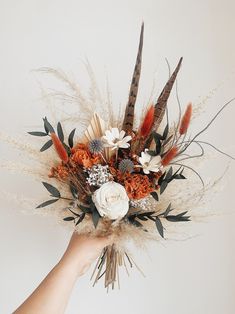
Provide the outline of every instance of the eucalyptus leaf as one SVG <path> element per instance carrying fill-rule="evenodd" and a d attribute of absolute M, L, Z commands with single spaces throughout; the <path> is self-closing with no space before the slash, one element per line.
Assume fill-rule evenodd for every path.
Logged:
<path fill-rule="evenodd" d="M 165 190 L 168 185 L 168 182 L 164 180 L 161 184 L 160 187 L 160 194 L 162 194 Z"/>
<path fill-rule="evenodd" d="M 40 208 L 45 207 L 49 205 L 54 203 L 59 200 L 58 198 L 56 199 L 52 199 L 44 202 L 37 206 L 36 208 Z"/>
<path fill-rule="evenodd" d="M 85 213 L 91 213 L 91 208 L 90 207 L 86 207 L 82 205 L 79 204 L 78 207 Z"/>
<path fill-rule="evenodd" d="M 71 150 L 69 146 L 67 144 L 63 143 L 62 143 L 67 152 L 68 156 L 69 155 L 71 154 Z"/>
<path fill-rule="evenodd" d="M 147 150 L 147 153 L 151 156 L 156 156 L 156 151 L 151 150 Z"/>
<path fill-rule="evenodd" d="M 78 191 L 75 186 L 71 183 L 70 183 L 69 187 L 70 185 L 70 190 L 72 195 L 76 200 L 78 197 Z"/>
<path fill-rule="evenodd" d="M 61 196 L 61 195 L 58 189 L 53 186 L 50 184 L 46 182 L 42 182 L 42 183 L 46 189 L 47 189 L 49 193 L 52 193 L 50 194 L 54 197 L 60 198 Z"/>
<path fill-rule="evenodd" d="M 170 211 L 174 210 L 171 208 L 171 203 L 170 203 L 164 213 L 164 217 L 166 217 L 170 212 Z"/>
<path fill-rule="evenodd" d="M 166 173 L 162 173 L 164 174 L 159 178 L 158 183 L 160 185 L 161 185 L 164 179 Z"/>
<path fill-rule="evenodd" d="M 28 132 L 28 134 L 35 136 L 44 137 L 42 136 L 47 136 L 48 134 L 44 132 L 36 131 L 32 131 L 34 132 Z"/>
<path fill-rule="evenodd" d="M 165 128 L 162 136 L 162 140 L 165 140 L 167 137 L 169 130 L 169 125 L 167 124 Z"/>
<path fill-rule="evenodd" d="M 136 227 L 143 227 L 143 225 L 138 221 L 134 219 L 130 219 L 129 222 Z"/>
<path fill-rule="evenodd" d="M 164 231 L 163 226 L 161 221 L 157 216 L 155 222 L 155 223 L 158 231 L 162 238 L 164 238 Z"/>
<path fill-rule="evenodd" d="M 171 178 L 173 173 L 173 169 L 172 166 L 171 166 L 166 175 L 165 180 L 168 182 Z"/>
<path fill-rule="evenodd" d="M 61 123 L 59 122 L 58 121 L 57 128 L 57 133 L 59 138 L 62 143 L 64 142 L 64 135 Z"/>
<path fill-rule="evenodd" d="M 71 221 L 75 219 L 74 217 L 67 217 L 62 220 L 66 221 Z"/>
<path fill-rule="evenodd" d="M 142 220 L 143 221 L 147 221 L 149 219 L 144 216 L 141 216 L 137 215 L 138 219 Z"/>
<path fill-rule="evenodd" d="M 68 140 L 68 141 L 70 148 L 72 148 L 74 144 L 73 142 L 74 136 L 76 129 L 73 129 L 69 135 Z"/>
<path fill-rule="evenodd" d="M 44 123 L 44 128 L 47 134 L 50 133 L 55 133 L 54 129 L 50 123 L 48 121 L 46 117 L 43 119 Z"/>
<path fill-rule="evenodd" d="M 96 228 L 98 224 L 99 220 L 101 216 L 99 214 L 97 210 L 94 210 L 92 213 L 92 220 L 95 227 Z"/>
<path fill-rule="evenodd" d="M 84 213 L 83 212 L 77 221 L 75 225 L 77 226 L 78 224 L 82 222 L 85 217 L 86 214 Z"/>
<path fill-rule="evenodd" d="M 40 152 L 42 152 L 48 149 L 52 146 L 53 143 L 52 140 L 50 140 L 47 142 L 41 147 Z"/>
<path fill-rule="evenodd" d="M 152 192 L 151 195 L 156 201 L 159 201 L 159 198 L 157 192 Z"/>
<path fill-rule="evenodd" d="M 169 136 L 164 142 L 164 146 L 166 146 L 170 141 L 173 137 L 173 135 Z"/>

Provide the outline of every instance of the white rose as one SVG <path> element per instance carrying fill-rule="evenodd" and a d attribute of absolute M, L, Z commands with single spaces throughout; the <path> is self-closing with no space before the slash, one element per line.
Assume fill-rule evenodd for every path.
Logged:
<path fill-rule="evenodd" d="M 107 217 L 113 220 L 115 219 L 119 219 L 125 216 L 128 211 L 129 207 L 129 199 L 126 192 L 125 188 L 121 185 L 115 182 L 111 181 L 110 182 L 104 183 L 100 188 L 95 191 L 92 197 L 92 199 L 100 215 L 103 216 Z"/>

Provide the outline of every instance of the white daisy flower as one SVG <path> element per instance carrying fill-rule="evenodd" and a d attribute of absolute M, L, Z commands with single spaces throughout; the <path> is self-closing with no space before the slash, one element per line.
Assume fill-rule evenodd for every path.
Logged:
<path fill-rule="evenodd" d="M 161 158 L 158 154 L 158 156 L 152 156 L 149 154 L 148 153 L 148 149 L 145 149 L 145 151 L 141 153 L 141 157 L 139 157 L 139 161 L 143 169 L 143 171 L 145 174 L 149 174 L 151 172 L 149 171 L 156 172 L 160 171 L 162 167 L 161 164 Z"/>
<path fill-rule="evenodd" d="M 101 138 L 104 140 L 104 146 L 107 147 L 112 147 L 112 150 L 122 148 L 127 148 L 131 145 L 128 142 L 133 138 L 130 136 L 125 136 L 125 131 L 119 131 L 118 128 L 111 128 L 111 130 L 109 130 L 105 131 L 105 135 Z"/>

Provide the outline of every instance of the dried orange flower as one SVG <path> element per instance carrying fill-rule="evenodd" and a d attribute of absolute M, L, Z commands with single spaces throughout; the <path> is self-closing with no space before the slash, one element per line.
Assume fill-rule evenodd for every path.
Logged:
<path fill-rule="evenodd" d="M 154 190 L 149 179 L 146 175 L 136 174 L 129 176 L 124 182 L 125 188 L 129 198 L 132 199 L 140 199 L 145 197 L 149 195 Z"/>
<path fill-rule="evenodd" d="M 51 178 L 53 177 L 63 180 L 67 179 L 67 178 L 69 174 L 68 169 L 64 166 L 61 164 L 55 167 L 52 167 L 49 174 L 47 175 Z"/>
<path fill-rule="evenodd" d="M 78 144 L 71 152 L 73 154 L 71 158 L 73 162 L 74 162 L 85 167 L 85 168 L 89 168 L 93 166 L 94 164 L 101 163 L 101 157 L 98 155 L 92 155 L 88 150 L 86 145 L 82 144 Z"/>

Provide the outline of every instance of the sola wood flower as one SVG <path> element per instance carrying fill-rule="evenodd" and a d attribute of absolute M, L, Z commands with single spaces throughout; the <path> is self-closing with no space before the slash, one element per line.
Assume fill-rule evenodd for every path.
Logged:
<path fill-rule="evenodd" d="M 125 189 L 121 184 L 111 181 L 110 182 L 104 183 L 100 188 L 96 190 L 92 197 L 94 203 L 100 215 L 112 219 L 119 219 L 126 215 L 129 209 L 129 199 Z"/>
<path fill-rule="evenodd" d="M 105 131 L 105 135 L 103 136 L 104 144 L 107 147 L 111 147 L 112 149 L 127 148 L 131 145 L 128 142 L 133 138 L 130 136 L 125 136 L 125 131 L 119 131 L 118 128 L 111 128 L 111 130 L 109 130 Z"/>
<path fill-rule="evenodd" d="M 139 161 L 143 169 L 143 171 L 145 174 L 149 174 L 151 170 L 151 172 L 156 172 L 160 171 L 161 165 L 161 158 L 158 154 L 158 156 L 152 156 L 148 153 L 148 149 L 145 149 L 145 151 L 141 153 L 141 157 L 139 157 Z"/>

